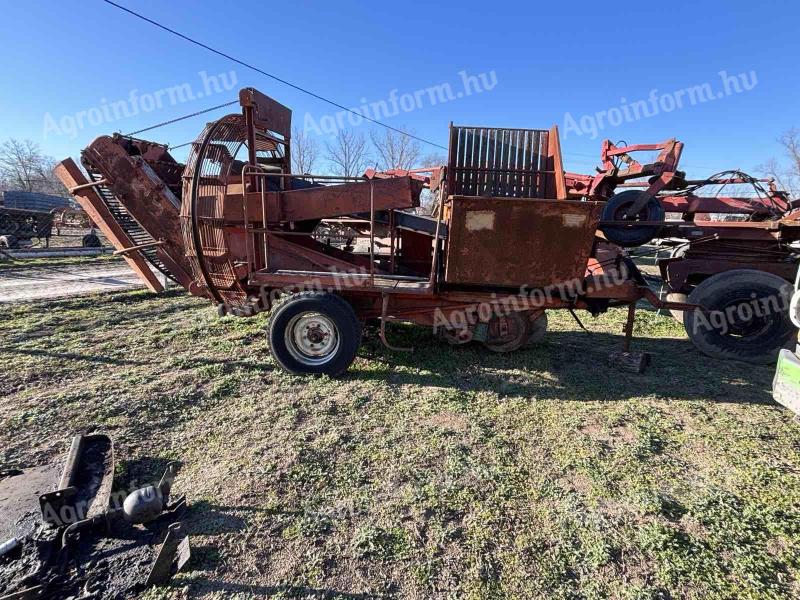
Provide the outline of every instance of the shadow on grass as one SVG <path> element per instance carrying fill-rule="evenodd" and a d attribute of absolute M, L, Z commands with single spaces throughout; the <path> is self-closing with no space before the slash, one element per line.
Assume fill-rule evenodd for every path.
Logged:
<path fill-rule="evenodd" d="M 198 540 L 210 541 L 206 537 L 253 531 L 253 520 L 259 521 L 265 515 L 308 515 L 307 511 L 285 510 L 249 505 L 227 506 L 205 501 L 191 503 L 185 523 L 188 527 L 188 533 L 193 536 L 192 560 L 186 578 L 182 578 L 181 584 L 187 583 L 202 587 L 204 592 L 211 591 L 232 593 L 237 592 L 248 592 L 258 597 L 270 596 L 281 593 L 291 597 L 352 599 L 385 597 L 372 595 L 356 594 L 326 589 L 284 585 L 266 586 L 256 586 L 215 580 L 204 575 L 193 576 L 193 571 L 207 573 L 218 568 L 223 561 L 223 553 L 213 542 L 202 544 L 194 544 Z"/>
<path fill-rule="evenodd" d="M 50 358 L 61 360 L 65 360 L 84 361 L 93 363 L 104 364 L 119 366 L 144 366 L 150 364 L 150 362 L 92 354 L 86 354 L 71 352 L 61 352 L 33 349 L 5 348 L 1 348 L 0 354 L 15 354 L 25 356 L 32 356 Z"/>
<path fill-rule="evenodd" d="M 227 597 L 242 595 L 258 597 L 272 597 L 280 593 L 281 597 L 334 600 L 375 600 L 391 597 L 389 594 L 381 595 L 351 593 L 321 588 L 314 588 L 302 586 L 277 585 L 273 586 L 265 585 L 251 585 L 219 581 L 205 577 L 200 577 L 192 579 L 183 580 L 202 587 L 204 591 L 220 593 Z"/>
<path fill-rule="evenodd" d="M 133 460 L 124 460 L 120 461 L 115 473 L 114 484 L 114 490 L 125 490 L 129 492 L 139 488 L 151 485 L 158 485 L 169 463 L 174 462 L 174 459 L 163 457 L 144 456 Z M 178 470 L 178 478 L 180 474 Z"/>
<path fill-rule="evenodd" d="M 84 361 L 92 363 L 105 364 L 119 366 L 145 366 L 152 365 L 154 361 L 144 361 L 117 357 L 113 357 L 96 354 L 91 354 L 71 352 L 59 352 L 34 349 L 0 348 L 0 354 L 14 354 L 26 356 L 33 356 L 65 360 Z M 256 364 L 227 359 L 207 359 L 194 357 L 183 359 L 182 364 L 186 367 L 198 367 L 216 365 L 223 365 L 229 368 L 240 368 L 256 372 L 271 371 L 272 367 L 266 364 Z"/>
<path fill-rule="evenodd" d="M 188 521 L 190 525 L 190 533 L 197 535 L 215 535 L 243 531 L 247 526 L 246 519 L 232 513 L 246 511 L 248 507 L 233 507 L 221 506 L 204 500 L 191 504 Z"/>
<path fill-rule="evenodd" d="M 383 363 L 378 369 L 351 367 L 348 376 L 358 380 L 385 380 L 391 383 L 441 387 L 464 391 L 488 391 L 511 397 L 551 400 L 613 401 L 644 397 L 662 397 L 668 399 L 733 403 L 774 404 L 769 390 L 774 367 L 713 359 L 701 353 L 686 339 L 637 337 L 631 349 L 651 353 L 653 362 L 643 374 L 624 372 L 608 365 L 608 353 L 622 349 L 623 336 L 599 332 L 563 331 L 548 332 L 544 341 L 537 346 L 507 354 L 492 353 L 476 343 L 455 348 L 433 337 L 424 328 L 398 327 L 392 331 L 394 345 L 417 347 L 414 353 L 393 352 L 383 347 L 377 339 L 371 338 L 365 342 L 364 352 L 371 360 Z M 512 371 L 524 372 L 517 377 Z"/>
<path fill-rule="evenodd" d="M 769 391 L 774 367 L 713 359 L 702 354 L 686 339 L 663 337 L 636 337 L 633 343 L 633 350 L 649 352 L 653 358 L 652 364 L 643 375 L 621 372 L 608 364 L 608 353 L 622 348 L 623 336 L 603 332 L 550 331 L 542 343 L 532 348 L 507 354 L 492 353 L 476 343 L 454 347 L 433 336 L 426 327 L 392 326 L 388 337 L 396 346 L 416 346 L 415 353 L 394 352 L 384 347 L 373 334 L 366 337 L 359 354 L 369 362 L 357 361 L 345 375 L 347 379 L 444 388 L 465 392 L 489 391 L 508 397 L 549 400 L 612 401 L 646 397 L 731 403 L 774 404 Z M 149 365 L 151 361 L 97 354 L 12 347 L 0 348 L 0 353 L 36 356 L 126 367 Z M 261 374 L 274 368 L 266 362 L 244 362 L 233 359 L 191 357 L 181 361 L 181 368 L 221 365 Z M 165 306 L 166 312 L 184 310 L 185 307 Z"/>

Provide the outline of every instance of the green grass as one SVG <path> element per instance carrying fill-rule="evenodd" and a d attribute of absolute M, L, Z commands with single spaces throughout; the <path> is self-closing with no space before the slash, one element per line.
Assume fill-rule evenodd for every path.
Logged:
<path fill-rule="evenodd" d="M 175 485 L 192 503 L 193 563 L 168 589 L 148 591 L 148 598 L 180 597 L 180 588 L 201 597 L 458 598 L 797 598 L 800 592 L 800 426 L 769 397 L 772 368 L 717 361 L 698 354 L 673 320 L 643 310 L 637 315 L 635 348 L 654 353 L 653 366 L 641 376 L 608 368 L 606 353 L 620 347 L 624 311 L 615 310 L 597 319 L 583 318 L 592 333 L 581 332 L 566 313 L 550 313 L 550 333 L 539 347 L 509 355 L 490 354 L 477 346 L 452 348 L 421 328 L 398 325 L 389 328 L 391 342 L 417 347 L 414 354 L 392 353 L 370 332 L 350 372 L 341 380 L 297 378 L 279 370 L 267 352 L 263 317 L 218 319 L 208 304 L 178 293 L 162 296 L 133 292 L 35 304 L 6 306 L 0 318 L 0 399 L 2 464 L 26 466 L 61 457 L 73 433 L 105 430 L 115 438 L 119 484 L 156 478 L 166 461 L 176 458 L 185 463 Z"/>

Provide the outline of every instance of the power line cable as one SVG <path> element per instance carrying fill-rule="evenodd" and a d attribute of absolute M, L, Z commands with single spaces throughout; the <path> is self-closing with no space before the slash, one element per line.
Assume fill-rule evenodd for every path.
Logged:
<path fill-rule="evenodd" d="M 102 0 L 106 3 L 161 29 L 209 51 L 290 87 L 368 121 L 408 137 L 447 151 L 446 147 L 396 128 L 371 118 L 302 87 L 236 58 L 175 30 L 117 3 L 110 0 Z"/>

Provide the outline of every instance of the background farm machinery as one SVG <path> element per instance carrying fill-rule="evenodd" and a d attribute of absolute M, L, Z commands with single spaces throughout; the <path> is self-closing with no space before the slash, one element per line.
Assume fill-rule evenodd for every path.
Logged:
<path fill-rule="evenodd" d="M 607 140 L 602 144 L 601 165 L 595 177 L 567 173 L 568 195 L 607 201 L 600 225 L 606 239 L 627 247 L 644 245 L 657 237 L 677 248 L 670 259 L 661 263 L 661 270 L 672 292 L 687 293 L 711 274 L 746 266 L 773 273 L 791 281 L 796 270 L 795 241 L 796 223 L 800 218 L 800 211 L 793 211 L 794 205 L 786 193 L 777 189 L 771 179 L 758 179 L 736 170 L 722 172 L 701 180 L 689 180 L 678 167 L 683 147 L 682 143 L 672 139 L 659 144 L 618 147 Z M 643 165 L 632 158 L 633 153 L 659 151 L 655 161 Z M 666 221 L 667 216 L 677 217 Z"/>
<path fill-rule="evenodd" d="M 230 114 L 208 125 L 193 144 L 186 165 L 176 162 L 164 145 L 117 135 L 100 137 L 81 153 L 87 176 L 68 158 L 55 171 L 95 223 L 153 291 L 163 289 L 153 271 L 160 271 L 195 295 L 211 299 L 223 314 L 250 315 L 272 308 L 269 330 L 271 351 L 282 366 L 291 372 L 339 374 L 351 364 L 359 344 L 363 320 L 378 319 L 382 341 L 388 346 L 385 324 L 394 319 L 435 326 L 454 345 L 478 340 L 494 351 L 513 351 L 540 338 L 546 327 L 545 309 L 586 309 L 596 315 L 614 306 L 630 307 L 622 358 L 639 369 L 645 359 L 629 352 L 635 304 L 643 298 L 655 306 L 683 311 L 690 337 L 705 353 L 757 360 L 770 359 L 792 334 L 787 317 L 780 312 L 738 324 L 734 334 L 718 335 L 693 326 L 694 296 L 708 276 L 730 268 L 757 273 L 755 288 L 745 276 L 733 293 L 723 284 L 726 303 L 784 293 L 782 276 L 769 274 L 793 263 L 795 226 L 788 197 L 770 187 L 759 200 L 698 196 L 697 192 L 710 182 L 689 182 L 677 168 L 683 144 L 674 140 L 659 145 L 619 147 L 604 143 L 601 168 L 595 177 L 564 173 L 557 130 L 503 129 L 451 125 L 448 165 L 424 171 L 369 172 L 357 178 L 291 174 L 291 111 L 254 89 L 240 91 L 241 114 Z M 661 265 L 669 293 L 688 294 L 688 302 L 665 303 L 651 290 L 623 247 L 644 244 L 657 236 L 681 238 L 686 249 Z M 690 265 L 699 251 L 723 254 L 710 274 Z M 750 221 L 736 223 L 705 221 L 699 215 L 721 212 L 746 213 Z M 434 216 L 414 214 L 425 186 L 437 200 Z M 734 174 L 713 180 L 715 184 L 761 186 L 761 182 Z M 631 152 L 659 150 L 657 161 L 643 165 L 631 159 Z M 679 222 L 665 221 L 667 211 L 685 215 Z"/>
<path fill-rule="evenodd" d="M 778 189 L 771 179 L 756 178 L 737 170 L 724 171 L 704 179 L 690 180 L 678 167 L 684 144 L 671 138 L 659 144 L 619 146 L 605 140 L 601 150 L 601 166 L 594 177 L 567 173 L 568 195 L 607 200 L 599 225 L 606 238 L 626 247 L 640 246 L 658 237 L 658 245 L 671 247 L 670 257 L 658 260 L 664 295 L 668 300 L 702 305 L 721 312 L 740 313 L 731 309 L 764 296 L 780 298 L 780 311 L 770 308 L 768 312 L 781 314 L 781 318 L 752 318 L 728 317 L 726 336 L 707 329 L 705 335 L 697 332 L 696 311 L 672 313 L 682 320 L 693 341 L 705 353 L 716 356 L 768 361 L 774 359 L 776 347 L 787 344 L 793 335 L 788 320 L 789 282 L 794 282 L 800 247 L 800 211 L 786 193 Z M 642 165 L 632 155 L 643 152 L 659 152 L 653 161 Z"/>
<path fill-rule="evenodd" d="M 83 210 L 76 206 L 67 198 L 40 193 L 19 191 L 5 191 L 0 198 L 0 248 L 13 249 L 32 246 L 34 239 L 48 248 L 52 237 L 68 230 L 89 229 L 92 224 Z M 92 231 L 81 236 L 82 247 L 98 247 L 102 244 L 96 234 Z"/>

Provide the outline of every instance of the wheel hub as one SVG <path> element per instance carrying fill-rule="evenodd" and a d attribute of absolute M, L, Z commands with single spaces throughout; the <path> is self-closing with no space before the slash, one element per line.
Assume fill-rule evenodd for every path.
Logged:
<path fill-rule="evenodd" d="M 641 209 L 637 214 L 633 215 L 628 214 L 634 203 L 632 202 L 627 202 L 619 207 L 615 213 L 615 220 L 636 222 L 637 221 L 646 220 L 647 214 L 646 208 Z"/>
<path fill-rule="evenodd" d="M 294 317 L 287 327 L 285 339 L 287 348 L 294 358 L 304 364 L 311 365 L 322 363 L 330 359 L 339 346 L 339 337 L 335 323 L 328 317 L 319 313 L 302 313 Z"/>
<path fill-rule="evenodd" d="M 498 352 L 509 352 L 518 349 L 525 343 L 528 333 L 528 329 L 526 320 L 519 313 L 513 312 L 508 315 L 493 317 L 488 324 L 484 344 L 491 350 Z"/>
<path fill-rule="evenodd" d="M 728 303 L 723 307 L 722 311 L 729 320 L 728 326 L 730 334 L 739 337 L 745 337 L 758 335 L 767 329 L 770 325 L 770 321 L 768 317 L 761 315 L 757 315 L 752 308 L 752 301 L 750 297 L 745 299 L 739 299 Z M 744 312 L 743 308 L 749 309 Z"/>

